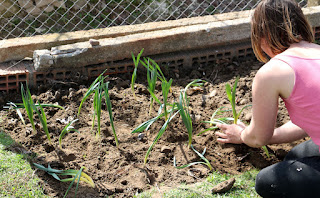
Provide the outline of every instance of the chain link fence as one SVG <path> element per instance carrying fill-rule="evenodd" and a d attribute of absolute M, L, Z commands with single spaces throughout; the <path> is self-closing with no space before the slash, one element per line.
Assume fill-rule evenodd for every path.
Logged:
<path fill-rule="evenodd" d="M 0 39 L 4 39 L 29 36 L 51 33 L 56 33 L 103 28 L 114 26 L 137 24 L 160 21 L 164 21 L 223 13 L 253 9 L 261 0 L 1 0 L 0 5 Z M 308 0 L 297 0 L 301 7 L 305 7 Z"/>

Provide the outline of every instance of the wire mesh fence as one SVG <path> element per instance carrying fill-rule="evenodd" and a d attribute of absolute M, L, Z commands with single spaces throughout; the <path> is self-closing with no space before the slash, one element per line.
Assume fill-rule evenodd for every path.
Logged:
<path fill-rule="evenodd" d="M 56 33 L 103 28 L 113 26 L 137 24 L 151 22 L 172 20 L 199 16 L 212 15 L 220 13 L 247 10 L 253 9 L 261 0 L 1 0 L 0 5 L 0 39 L 4 39 L 29 36 L 51 33 Z M 305 7 L 308 0 L 297 0 L 301 7 Z"/>

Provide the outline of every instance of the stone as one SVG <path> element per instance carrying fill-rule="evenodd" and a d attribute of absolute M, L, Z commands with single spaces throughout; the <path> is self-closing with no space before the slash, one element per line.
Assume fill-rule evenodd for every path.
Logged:
<path fill-rule="evenodd" d="M 52 56 L 50 51 L 48 50 L 35 50 L 33 55 L 34 63 L 35 70 L 39 70 L 41 66 L 41 68 L 47 68 L 52 66 L 53 64 L 53 56 Z"/>
<path fill-rule="evenodd" d="M 248 103 L 248 99 L 243 99 L 241 100 L 240 100 L 239 104 L 242 105 L 244 105 Z"/>
<path fill-rule="evenodd" d="M 213 187 L 212 191 L 213 195 L 215 193 L 223 193 L 229 191 L 233 186 L 235 182 L 235 178 L 232 178 L 230 179 L 220 183 L 217 185 Z"/>
<path fill-rule="evenodd" d="M 210 98 L 216 96 L 217 92 L 217 90 L 214 90 L 210 92 L 209 96 Z"/>
<path fill-rule="evenodd" d="M 96 46 L 100 45 L 100 44 L 99 40 L 94 39 L 90 39 L 89 42 L 91 45 L 92 46 Z"/>
<path fill-rule="evenodd" d="M 252 113 L 250 112 L 246 114 L 245 113 L 244 120 L 246 121 L 250 121 L 252 118 Z"/>

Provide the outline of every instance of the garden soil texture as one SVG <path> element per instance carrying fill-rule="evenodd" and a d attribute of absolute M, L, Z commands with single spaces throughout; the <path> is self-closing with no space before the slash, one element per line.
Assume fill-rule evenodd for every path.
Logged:
<path fill-rule="evenodd" d="M 96 139 L 97 125 L 92 129 L 93 112 L 92 97 L 88 98 L 81 110 L 80 116 L 77 117 L 78 108 L 83 97 L 93 80 L 76 74 L 67 82 L 51 81 L 36 88 L 31 88 L 32 98 L 43 103 L 62 105 L 66 110 L 55 108 L 44 108 L 48 121 L 48 128 L 51 136 L 52 144 L 51 146 L 38 119 L 35 115 L 37 133 L 34 134 L 24 110 L 21 110 L 27 123 L 25 127 L 15 110 L 2 109 L 0 113 L 2 118 L 1 129 L 14 139 L 16 143 L 7 149 L 28 155 L 30 163 L 36 163 L 62 170 L 85 168 L 84 172 L 91 176 L 96 186 L 94 189 L 85 183 L 80 183 L 78 191 L 78 197 L 104 197 L 110 195 L 117 197 L 131 197 L 140 192 L 156 187 L 161 191 L 163 186 L 174 187 L 182 183 L 190 184 L 201 181 L 209 175 L 211 171 L 218 171 L 222 173 L 239 174 L 254 168 L 260 169 L 282 160 L 287 152 L 298 143 L 269 146 L 270 158 L 261 148 L 251 148 L 245 145 L 221 144 L 216 141 L 215 131 L 209 131 L 197 136 L 200 132 L 210 127 L 205 121 L 209 121 L 212 113 L 220 107 L 224 106 L 231 109 L 225 90 L 225 84 L 229 82 L 233 86 L 236 76 L 240 77 L 237 89 L 236 100 L 238 112 L 243 106 L 251 104 L 252 100 L 251 90 L 253 78 L 262 64 L 253 60 L 244 62 L 236 61 L 210 65 L 204 67 L 196 66 L 192 69 L 182 68 L 178 71 L 169 71 L 163 70 L 167 78 L 173 78 L 172 89 L 168 97 L 168 102 L 178 101 L 180 92 L 189 83 L 195 79 L 202 79 L 207 82 L 200 88 L 190 88 L 187 93 L 190 103 L 190 109 L 193 125 L 193 137 L 192 144 L 195 149 L 201 153 L 206 148 L 205 156 L 212 165 L 213 170 L 202 164 L 196 165 L 182 169 L 175 168 L 173 164 L 174 156 L 178 166 L 202 160 L 195 152 L 187 147 L 188 137 L 187 130 L 179 114 L 172 119 L 163 135 L 152 150 L 145 165 L 143 161 L 146 153 L 165 121 L 161 119 L 157 121 L 142 135 L 130 133 L 137 127 L 144 122 L 156 116 L 159 106 L 156 102 L 149 116 L 150 95 L 147 89 L 146 76 L 146 70 L 139 68 L 135 89 L 136 100 L 130 89 L 131 74 L 111 75 L 106 79 L 110 81 L 109 90 L 115 127 L 119 142 L 119 147 L 116 146 L 106 105 L 102 105 L 101 124 L 101 137 Z M 45 193 L 52 197 L 63 197 L 69 185 L 58 181 L 43 171 L 39 170 L 34 172 L 41 180 Z M 5 106 L 7 102 L 22 103 L 20 92 L 14 93 L 1 93 L 0 106 Z M 61 132 L 69 120 L 80 119 L 72 125 L 80 132 L 70 132 L 62 139 L 62 149 L 59 148 L 58 139 Z M 280 101 L 277 123 L 278 127 L 289 120 L 283 101 Z M 248 125 L 251 118 L 251 107 L 244 110 L 239 118 Z M 156 88 L 157 97 L 161 95 L 161 85 L 159 81 Z M 227 112 L 223 115 L 217 115 L 216 117 L 232 116 L 232 112 Z M 75 186 L 68 194 L 73 197 Z"/>

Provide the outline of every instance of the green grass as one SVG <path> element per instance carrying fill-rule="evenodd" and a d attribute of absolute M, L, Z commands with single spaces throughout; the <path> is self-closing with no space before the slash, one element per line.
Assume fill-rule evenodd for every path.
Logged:
<path fill-rule="evenodd" d="M 255 178 L 258 172 L 257 170 L 251 170 L 253 171 L 246 172 L 240 175 L 233 176 L 228 174 L 221 174 L 218 172 L 214 172 L 206 179 L 202 182 L 193 185 L 189 185 L 181 184 L 180 186 L 165 192 L 161 192 L 161 187 L 158 189 L 154 188 L 149 191 L 144 192 L 135 196 L 137 198 L 147 198 L 152 197 L 156 195 L 159 195 L 159 191 L 160 190 L 162 198 L 199 198 L 203 197 L 208 198 L 243 198 L 247 197 L 254 198 L 259 198 L 260 196 L 256 193 L 254 188 L 255 184 Z M 235 176 L 236 181 L 234 185 L 231 190 L 225 193 L 213 194 L 211 192 L 212 188 L 219 183 L 227 180 Z"/>
<path fill-rule="evenodd" d="M 25 159 L 23 155 L 14 153 L 10 151 L 5 150 L 6 147 L 12 145 L 14 142 L 11 137 L 4 133 L 5 132 L 0 132 L 0 193 L 0 197 L 47 197 L 43 192 L 43 190 L 39 184 L 40 180 L 33 173 L 35 172 L 31 168 L 29 163 Z"/>

